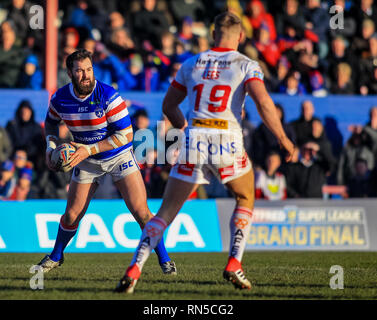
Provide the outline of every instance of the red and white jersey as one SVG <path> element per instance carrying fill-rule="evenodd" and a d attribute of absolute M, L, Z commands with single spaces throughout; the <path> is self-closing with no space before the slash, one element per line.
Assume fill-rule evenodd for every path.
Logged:
<path fill-rule="evenodd" d="M 263 74 L 258 63 L 252 60 L 235 50 L 223 48 L 214 48 L 197 55 L 184 62 L 179 70 L 175 79 L 172 83 L 173 87 L 187 92 L 190 107 L 190 111 L 188 121 L 189 128 L 195 127 L 208 128 L 241 130 L 241 114 L 247 92 L 245 90 L 245 84 L 249 81 L 257 80 L 263 82 Z"/>

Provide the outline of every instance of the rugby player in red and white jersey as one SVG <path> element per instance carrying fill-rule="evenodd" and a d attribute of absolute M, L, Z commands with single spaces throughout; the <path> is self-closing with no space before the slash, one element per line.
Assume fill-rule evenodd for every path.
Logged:
<path fill-rule="evenodd" d="M 190 194 L 201 184 L 209 183 L 209 174 L 214 174 L 235 196 L 236 206 L 230 220 L 230 230 L 231 234 L 229 258 L 223 274 L 224 278 L 233 283 L 236 288 L 251 289 L 251 284 L 245 276 L 241 265 L 241 261 L 250 229 L 254 202 L 254 177 L 251 163 L 243 148 L 241 126 L 241 112 L 244 105 L 245 96 L 249 94 L 253 99 L 263 121 L 276 137 L 287 153 L 286 161 L 290 161 L 295 151 L 293 143 L 288 139 L 283 129 L 274 104 L 266 90 L 263 80 L 263 74 L 257 62 L 252 60 L 241 54 L 237 50 L 242 34 L 240 18 L 226 11 L 215 18 L 215 28 L 213 34 L 216 46 L 185 61 L 167 92 L 163 102 L 163 111 L 175 128 L 184 129 L 186 136 L 186 144 L 182 147 L 179 161 L 172 169 L 165 191 L 162 204 L 156 216 L 147 223 L 132 261 L 125 274 L 116 287 L 116 291 L 132 293 L 141 273 L 143 266 L 154 247 L 160 240 L 166 228 L 173 220 Z M 187 122 L 180 110 L 179 105 L 187 95 L 191 109 Z"/>

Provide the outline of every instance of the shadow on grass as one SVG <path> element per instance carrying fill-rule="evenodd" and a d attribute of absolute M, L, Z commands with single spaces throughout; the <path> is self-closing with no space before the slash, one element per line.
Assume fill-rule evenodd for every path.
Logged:
<path fill-rule="evenodd" d="M 55 287 L 45 288 L 41 290 L 34 290 L 32 289 L 28 286 L 23 287 L 15 286 L 0 286 L 0 291 L 21 291 L 40 292 L 44 292 L 49 293 L 58 291 L 59 292 L 89 292 L 93 293 L 98 292 L 105 292 L 109 293 L 113 292 L 113 288 L 102 288 L 94 287 L 96 288 L 90 287 L 81 288 L 79 287 L 71 287 L 57 288 Z"/>
<path fill-rule="evenodd" d="M 302 294 L 282 294 L 268 293 L 264 293 L 260 292 L 262 293 L 253 293 L 252 296 L 261 298 L 266 299 L 270 298 L 271 299 L 319 299 L 329 299 L 329 296 L 322 295 L 318 294 L 306 294 L 308 295 Z"/>
<path fill-rule="evenodd" d="M 167 289 L 155 289 L 153 290 L 153 294 L 159 295 L 164 294 L 168 294 L 171 298 L 172 299 L 190 299 L 188 298 L 184 298 L 188 295 L 197 295 L 202 296 L 215 297 L 219 298 L 220 297 L 228 298 L 233 295 L 232 294 L 231 292 L 220 292 L 217 290 L 212 290 L 204 291 L 200 289 L 191 289 L 183 288 L 181 289 L 175 288 L 172 290 L 167 291 Z M 145 289 L 135 289 L 135 294 L 147 295 L 151 293 L 149 290 Z M 165 295 L 163 299 L 167 299 Z M 184 297 L 180 297 L 181 294 Z"/>
<path fill-rule="evenodd" d="M 330 288 L 329 284 L 315 284 L 297 283 L 291 284 L 293 283 L 286 283 L 288 284 L 280 283 L 253 283 L 252 282 L 253 286 L 264 287 L 280 287 L 293 288 L 297 287 L 318 288 Z M 350 285 L 346 285 L 345 284 L 344 289 L 377 289 L 377 286 L 373 285 L 364 285 L 358 286 Z"/>
<path fill-rule="evenodd" d="M 170 284 L 174 283 L 183 284 L 205 285 L 217 285 L 222 282 L 218 281 L 203 281 L 199 280 L 181 279 L 173 277 L 168 277 L 170 278 L 162 279 L 145 279 L 144 281 L 149 283 L 156 284 Z"/>

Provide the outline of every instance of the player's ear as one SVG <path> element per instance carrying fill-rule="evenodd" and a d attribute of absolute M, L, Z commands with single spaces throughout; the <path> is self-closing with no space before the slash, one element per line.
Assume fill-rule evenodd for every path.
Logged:
<path fill-rule="evenodd" d="M 72 79 L 72 73 L 70 69 L 68 67 L 67 69 L 67 73 L 70 79 Z"/>
<path fill-rule="evenodd" d="M 215 31 L 213 28 L 212 33 L 212 37 L 215 42 L 216 37 L 215 39 Z"/>
<path fill-rule="evenodd" d="M 242 27 L 241 29 L 238 41 L 240 43 L 242 43 L 245 38 L 245 33 Z"/>

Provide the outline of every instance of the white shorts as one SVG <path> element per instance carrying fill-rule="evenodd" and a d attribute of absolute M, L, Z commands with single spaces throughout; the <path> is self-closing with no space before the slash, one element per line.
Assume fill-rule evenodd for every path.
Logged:
<path fill-rule="evenodd" d="M 233 132 L 221 130 L 201 130 L 195 129 L 195 134 L 189 134 L 186 131 L 186 141 L 185 145 L 181 147 L 180 154 L 176 165 L 174 165 L 169 176 L 194 184 L 210 184 L 210 175 L 213 174 L 223 184 L 235 179 L 245 174 L 250 171 L 252 167 L 251 162 L 244 149 L 242 133 L 237 131 Z"/>
<path fill-rule="evenodd" d="M 108 160 L 91 160 L 87 159 L 81 162 L 73 169 L 72 180 L 78 183 L 91 183 L 95 182 L 101 184 L 106 174 L 110 174 L 114 182 L 115 182 L 132 173 L 139 170 L 139 167 L 132 150 L 130 149 L 123 153 L 112 158 Z"/>

